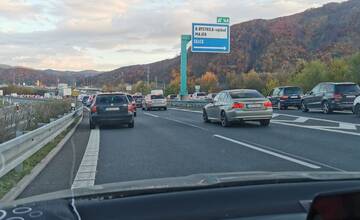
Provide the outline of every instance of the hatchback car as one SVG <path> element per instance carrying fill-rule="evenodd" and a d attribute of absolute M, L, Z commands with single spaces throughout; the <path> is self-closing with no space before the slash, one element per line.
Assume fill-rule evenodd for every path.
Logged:
<path fill-rule="evenodd" d="M 132 95 L 128 94 L 127 93 L 127 97 L 129 101 L 133 106 L 134 117 L 136 117 L 137 113 L 137 109 L 136 102 Z"/>
<path fill-rule="evenodd" d="M 129 128 L 134 128 L 134 107 L 132 103 L 128 99 L 126 94 L 118 93 L 105 93 L 103 94 L 98 94 L 95 98 L 93 103 L 90 108 L 90 129 L 95 129 L 96 125 L 103 124 L 127 124 Z"/>
<path fill-rule="evenodd" d="M 150 94 L 148 95 L 147 95 L 143 101 L 143 105 L 142 109 L 145 110 L 149 111 L 153 109 L 160 109 L 167 110 L 167 101 L 163 94 Z"/>
<path fill-rule="evenodd" d="M 314 87 L 311 91 L 304 95 L 301 102 L 301 108 L 303 112 L 307 112 L 311 109 L 320 109 L 326 114 L 332 113 L 335 110 L 352 110 L 354 101 L 356 97 L 360 95 L 360 88 L 357 84 L 350 82 L 335 83 L 331 82 L 323 82 L 325 83 L 320 83 Z"/>
<path fill-rule="evenodd" d="M 272 107 L 272 103 L 266 98 L 262 94 L 255 90 L 245 89 L 239 89 L 237 90 L 228 90 L 220 92 L 214 99 L 215 100 L 208 104 L 203 108 L 203 119 L 205 122 L 216 121 L 220 121 L 222 126 L 226 127 L 230 126 L 233 122 L 252 121 L 259 121 L 262 126 L 269 126 L 273 111 Z"/>
<path fill-rule="evenodd" d="M 278 108 L 279 109 L 286 109 L 291 106 L 296 107 L 300 109 L 301 105 L 301 98 L 303 94 L 303 90 L 299 87 L 289 86 L 283 86 L 281 87 L 277 87 L 273 89 L 270 93 L 268 97 L 272 103 L 273 106 Z"/>

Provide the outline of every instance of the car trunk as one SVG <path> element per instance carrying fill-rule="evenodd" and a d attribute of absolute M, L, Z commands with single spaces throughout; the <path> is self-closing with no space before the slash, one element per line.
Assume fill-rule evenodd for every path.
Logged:
<path fill-rule="evenodd" d="M 240 99 L 233 99 L 233 102 L 236 103 L 243 103 L 245 105 L 243 109 L 242 110 L 254 111 L 255 110 L 263 110 L 267 108 L 264 105 L 264 104 L 267 100 L 263 98 L 242 98 Z"/>
<path fill-rule="evenodd" d="M 98 115 L 104 115 L 102 116 L 111 115 L 127 115 L 128 113 L 128 104 L 126 98 L 123 96 L 114 96 L 116 97 L 108 96 L 100 96 L 97 98 L 96 105 Z"/>
<path fill-rule="evenodd" d="M 336 85 L 335 88 L 335 94 L 337 94 L 341 96 L 341 98 L 339 101 L 343 103 L 352 104 L 357 96 L 360 94 L 360 90 L 356 84 L 351 84 L 347 85 Z"/>

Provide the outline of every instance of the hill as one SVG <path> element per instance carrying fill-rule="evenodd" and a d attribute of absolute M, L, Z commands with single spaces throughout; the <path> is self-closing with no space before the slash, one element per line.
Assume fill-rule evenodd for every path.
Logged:
<path fill-rule="evenodd" d="M 56 85 L 58 82 L 63 83 L 73 84 L 75 82 L 79 83 L 84 82 L 83 80 L 87 77 L 94 76 L 101 73 L 93 70 L 77 71 L 61 71 L 49 69 L 45 70 L 39 70 L 23 67 L 14 67 L 6 65 L 0 65 L 0 84 L 7 83 L 5 84 L 10 84 L 15 82 L 16 84 L 21 83 L 19 84 L 25 83 L 29 85 L 35 84 L 37 80 L 39 80 L 46 85 Z"/>
<path fill-rule="evenodd" d="M 287 72 L 293 70 L 297 62 L 301 60 L 308 61 L 318 59 L 325 61 L 331 58 L 341 57 L 353 54 L 360 51 L 360 0 L 351 0 L 343 3 L 329 3 L 320 8 L 310 9 L 303 12 L 289 16 L 268 20 L 259 19 L 237 24 L 231 25 L 231 52 L 228 54 L 201 54 L 188 52 L 188 64 L 190 74 L 198 77 L 207 71 L 213 71 L 222 80 L 226 72 L 232 71 L 238 74 L 249 71 L 253 69 L 258 72 Z M 151 80 L 157 77 L 159 81 L 163 81 L 168 82 L 171 78 L 170 74 L 173 69 L 179 69 L 180 60 L 179 56 L 175 58 L 149 64 L 124 67 L 88 78 L 88 79 L 100 86 L 104 84 L 110 84 L 115 85 L 123 81 L 129 83 L 133 83 L 139 80 L 146 80 L 148 69 L 150 73 Z"/>

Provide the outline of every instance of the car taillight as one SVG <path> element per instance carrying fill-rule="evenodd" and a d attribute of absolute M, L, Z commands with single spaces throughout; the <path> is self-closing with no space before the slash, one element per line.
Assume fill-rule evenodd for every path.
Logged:
<path fill-rule="evenodd" d="M 243 103 L 234 103 L 232 106 L 233 109 L 243 109 L 245 106 L 245 104 Z"/>
<path fill-rule="evenodd" d="M 133 104 L 128 104 L 128 112 L 134 112 L 134 108 Z"/>
<path fill-rule="evenodd" d="M 288 99 L 288 96 L 281 96 L 280 98 L 281 100 L 285 100 Z"/>
<path fill-rule="evenodd" d="M 91 112 L 94 113 L 98 112 L 97 111 L 97 109 L 95 105 L 94 104 L 91 108 Z"/>
<path fill-rule="evenodd" d="M 342 99 L 342 95 L 340 94 L 334 94 L 333 97 L 336 101 L 338 101 Z"/>
<path fill-rule="evenodd" d="M 265 103 L 264 101 L 264 107 L 267 108 L 272 108 L 272 103 L 270 101 L 266 101 Z"/>

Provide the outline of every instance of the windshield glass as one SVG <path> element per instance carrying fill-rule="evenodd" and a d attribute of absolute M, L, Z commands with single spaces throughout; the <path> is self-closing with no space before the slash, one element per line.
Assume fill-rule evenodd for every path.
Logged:
<path fill-rule="evenodd" d="M 153 189 L 171 187 L 175 183 L 189 183 L 181 178 L 196 178 L 194 185 L 206 185 L 225 173 L 229 176 L 220 180 L 230 181 L 233 174 L 252 173 L 261 181 L 265 171 L 273 179 L 272 173 L 314 173 L 340 171 L 344 173 L 360 172 L 360 0 L 89 0 L 0 0 L 0 220 L 6 220 L 9 216 L 2 218 L 1 198 L 24 198 L 66 190 L 75 194 L 115 186 L 122 190 L 127 187 L 141 191 L 146 187 Z M 167 182 L 157 185 L 160 178 Z"/>
<path fill-rule="evenodd" d="M 284 95 L 299 95 L 303 94 L 303 92 L 301 88 L 293 87 L 289 87 L 291 88 L 285 88 L 284 91 Z"/>
<path fill-rule="evenodd" d="M 360 87 L 358 85 L 354 84 L 345 84 L 341 85 L 335 85 L 335 91 L 339 93 L 360 93 Z"/>
<path fill-rule="evenodd" d="M 230 92 L 230 94 L 231 98 L 235 99 L 248 98 L 264 98 L 264 96 L 258 92 L 256 91 L 237 91 L 233 92 Z"/>
<path fill-rule="evenodd" d="M 102 104 L 106 105 L 113 104 L 126 104 L 128 103 L 125 96 L 121 95 L 100 95 L 96 97 L 96 104 L 102 105 Z"/>
<path fill-rule="evenodd" d="M 162 95 L 151 95 L 151 99 L 164 99 L 166 98 Z"/>

